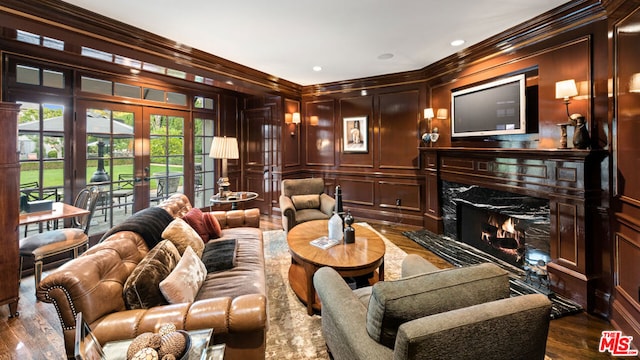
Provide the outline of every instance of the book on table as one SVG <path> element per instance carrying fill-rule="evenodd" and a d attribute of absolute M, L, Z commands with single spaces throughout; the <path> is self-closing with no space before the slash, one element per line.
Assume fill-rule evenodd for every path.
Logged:
<path fill-rule="evenodd" d="M 339 244 L 342 241 L 334 239 L 331 239 L 326 236 L 322 236 L 318 238 L 311 241 L 310 244 L 319 248 L 323 249 L 327 249 L 334 246 Z"/>

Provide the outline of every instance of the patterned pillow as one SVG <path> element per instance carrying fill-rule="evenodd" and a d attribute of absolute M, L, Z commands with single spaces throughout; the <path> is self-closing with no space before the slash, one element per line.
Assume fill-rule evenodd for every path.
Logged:
<path fill-rule="evenodd" d="M 204 247 L 204 243 L 196 231 L 188 224 L 180 218 L 176 218 L 166 227 L 162 234 L 162 238 L 169 240 L 175 245 L 181 255 L 182 255 L 188 246 L 191 246 L 198 256 L 201 257 Z"/>
<path fill-rule="evenodd" d="M 316 194 L 311 194 L 307 195 L 295 195 L 291 197 L 294 206 L 297 210 L 308 209 L 318 209 L 320 206 L 320 195 Z"/>
<path fill-rule="evenodd" d="M 128 309 L 144 309 L 167 304 L 167 302 L 160 290 L 159 286 L 160 282 L 168 276 L 180 260 L 181 256 L 173 243 L 167 240 L 163 240 L 147 253 L 134 269 L 126 281 L 123 291 L 123 295 L 125 303 Z"/>
<path fill-rule="evenodd" d="M 178 303 L 184 303 L 193 302 L 207 275 L 207 271 L 204 264 L 189 245 L 179 262 L 173 270 L 165 279 L 160 282 L 159 287 L 166 300 L 171 304 Z"/>

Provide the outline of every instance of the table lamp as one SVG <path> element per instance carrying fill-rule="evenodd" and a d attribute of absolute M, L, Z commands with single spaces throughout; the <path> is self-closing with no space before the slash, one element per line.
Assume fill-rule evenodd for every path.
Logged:
<path fill-rule="evenodd" d="M 221 199 L 225 199 L 228 195 L 230 193 L 229 188 L 230 185 L 227 172 L 227 159 L 239 159 L 239 155 L 237 139 L 233 137 L 228 137 L 214 137 L 211 147 L 209 157 L 215 159 L 222 159 L 222 175 L 218 180 L 219 194 L 218 194 Z"/>

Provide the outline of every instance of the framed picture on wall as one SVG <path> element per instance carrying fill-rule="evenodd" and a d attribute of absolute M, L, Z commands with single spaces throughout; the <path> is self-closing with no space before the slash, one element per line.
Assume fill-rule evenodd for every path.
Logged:
<path fill-rule="evenodd" d="M 343 152 L 348 153 L 364 153 L 368 152 L 368 125 L 366 116 L 362 116 L 360 117 L 351 117 L 343 118 Z"/>

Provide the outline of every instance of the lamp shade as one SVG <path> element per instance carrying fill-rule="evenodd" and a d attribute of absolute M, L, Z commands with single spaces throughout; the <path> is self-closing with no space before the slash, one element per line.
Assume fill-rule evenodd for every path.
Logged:
<path fill-rule="evenodd" d="M 634 73 L 631 77 L 629 87 L 629 91 L 633 93 L 640 93 L 640 73 Z"/>
<path fill-rule="evenodd" d="M 434 117 L 434 113 L 433 108 L 425 108 L 424 111 L 424 118 L 427 119 L 432 119 Z"/>
<path fill-rule="evenodd" d="M 556 82 L 555 86 L 556 90 L 556 99 L 567 99 L 574 96 L 578 95 L 577 87 L 574 78 L 569 80 L 565 80 Z"/>
<path fill-rule="evenodd" d="M 292 123 L 296 124 L 300 124 L 301 120 L 301 117 L 299 112 L 294 112 L 292 115 Z"/>
<path fill-rule="evenodd" d="M 437 111 L 436 117 L 439 119 L 447 119 L 448 115 L 448 112 L 446 108 L 439 108 Z"/>
<path fill-rule="evenodd" d="M 211 147 L 209 157 L 216 159 L 239 159 L 239 154 L 237 140 L 235 137 L 228 137 L 214 137 Z"/>

